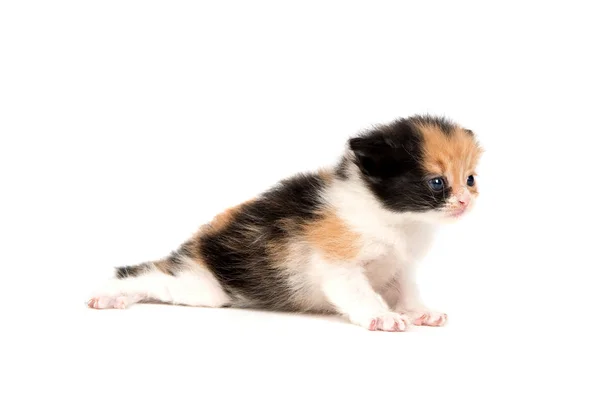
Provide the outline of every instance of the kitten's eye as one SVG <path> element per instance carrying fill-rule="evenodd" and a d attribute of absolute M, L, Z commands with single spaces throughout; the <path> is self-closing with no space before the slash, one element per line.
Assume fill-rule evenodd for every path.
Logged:
<path fill-rule="evenodd" d="M 438 177 L 432 179 L 428 182 L 430 187 L 435 191 L 439 191 L 443 190 L 444 186 L 444 181 L 442 178 Z"/>
<path fill-rule="evenodd" d="M 474 176 L 472 175 L 470 175 L 467 179 L 467 185 L 470 186 L 474 186 L 475 182 Z"/>

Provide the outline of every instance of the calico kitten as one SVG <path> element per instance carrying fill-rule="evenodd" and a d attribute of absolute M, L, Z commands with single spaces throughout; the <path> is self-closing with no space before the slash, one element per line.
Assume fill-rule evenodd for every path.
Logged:
<path fill-rule="evenodd" d="M 444 118 L 428 116 L 411 116 L 367 131 L 348 140 L 344 154 L 335 167 L 287 178 L 255 198 L 221 213 L 166 258 L 156 261 L 117 268 L 115 277 L 87 303 L 92 309 L 125 308 L 133 303 L 150 300 L 192 306 L 221 307 L 228 306 L 304 312 L 332 312 L 345 315 L 351 322 L 371 330 L 404 331 L 410 324 L 440 326 L 446 323 L 447 315 L 428 309 L 421 301 L 415 281 L 415 265 L 425 254 L 439 223 L 455 220 L 471 209 L 478 194 L 475 170 L 482 151 L 473 133 Z"/>

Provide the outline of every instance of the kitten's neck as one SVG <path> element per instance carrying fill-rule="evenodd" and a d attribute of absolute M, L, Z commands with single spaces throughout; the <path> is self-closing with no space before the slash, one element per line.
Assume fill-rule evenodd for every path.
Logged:
<path fill-rule="evenodd" d="M 380 233 L 386 232 L 400 228 L 419 225 L 428 223 L 419 220 L 417 214 L 396 212 L 385 208 L 381 202 L 369 189 L 361 176 L 357 166 L 350 161 L 346 159 L 330 170 L 333 178 L 325 193 L 325 199 L 328 204 L 335 209 L 339 216 L 355 230 L 377 236 Z"/>

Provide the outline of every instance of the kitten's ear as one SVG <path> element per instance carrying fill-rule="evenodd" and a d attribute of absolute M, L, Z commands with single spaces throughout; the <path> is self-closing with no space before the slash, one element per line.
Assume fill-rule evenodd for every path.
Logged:
<path fill-rule="evenodd" d="M 357 164 L 362 172 L 367 176 L 373 178 L 383 178 L 400 174 L 403 170 L 414 168 L 414 157 L 410 156 L 414 146 L 408 135 L 396 135 L 392 136 L 378 132 L 374 132 L 369 135 L 350 139 L 349 146 L 356 158 Z"/>
<path fill-rule="evenodd" d="M 373 177 L 378 177 L 382 175 L 383 170 L 388 162 L 389 158 L 393 156 L 393 148 L 391 144 L 385 141 L 384 137 L 373 135 L 372 136 L 360 137 L 350 139 L 349 146 L 353 153 L 355 154 L 358 166 L 365 175 Z"/>

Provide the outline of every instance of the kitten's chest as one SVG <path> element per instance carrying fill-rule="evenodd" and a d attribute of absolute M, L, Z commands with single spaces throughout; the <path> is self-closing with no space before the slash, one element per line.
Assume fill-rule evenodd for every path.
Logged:
<path fill-rule="evenodd" d="M 401 261 L 391 252 L 365 263 L 365 273 L 372 286 L 378 291 L 386 286 L 397 274 L 402 265 L 398 262 Z"/>
<path fill-rule="evenodd" d="M 387 231 L 385 235 L 378 238 L 371 238 L 371 253 L 369 259 L 365 263 L 365 269 L 367 276 L 374 286 L 384 286 L 398 274 L 402 269 L 413 265 L 426 254 L 433 240 L 434 232 L 429 226 L 420 224 L 413 223 L 391 228 Z"/>

